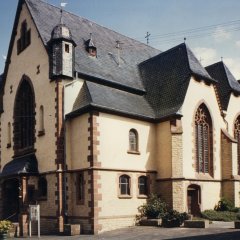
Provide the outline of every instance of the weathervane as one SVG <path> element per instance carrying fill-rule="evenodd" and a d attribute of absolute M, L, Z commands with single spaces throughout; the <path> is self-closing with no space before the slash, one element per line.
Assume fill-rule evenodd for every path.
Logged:
<path fill-rule="evenodd" d="M 63 15 L 63 8 L 66 7 L 66 6 L 68 3 L 61 1 L 60 5 L 61 7 L 61 11 L 60 9 L 61 15 L 61 25 L 63 23 L 63 19 L 62 21 Z"/>

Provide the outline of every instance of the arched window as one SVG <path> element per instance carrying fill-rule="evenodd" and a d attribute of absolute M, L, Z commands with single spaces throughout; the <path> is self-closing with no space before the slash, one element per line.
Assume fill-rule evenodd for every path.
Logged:
<path fill-rule="evenodd" d="M 18 89 L 18 91 L 16 95 L 14 109 L 14 150 L 18 152 L 20 150 L 32 150 L 34 146 L 35 134 L 35 100 L 33 91 L 29 81 L 25 80 L 23 80 L 20 85 Z"/>
<path fill-rule="evenodd" d="M 138 134 L 136 130 L 135 129 L 131 129 L 129 132 L 129 151 L 136 152 L 138 151 Z"/>
<path fill-rule="evenodd" d="M 138 179 L 138 185 L 139 193 L 137 194 L 142 195 L 148 195 L 148 178 L 145 176 L 140 176 Z"/>
<path fill-rule="evenodd" d="M 8 121 L 8 125 L 7 132 L 8 130 L 7 135 L 7 148 L 11 147 L 11 140 L 12 142 L 11 138 L 11 134 L 12 136 L 11 131 L 12 131 L 11 128 L 11 123 L 9 122 Z"/>
<path fill-rule="evenodd" d="M 38 188 L 39 198 L 47 198 L 48 186 L 47 181 L 45 177 L 40 177 L 38 181 Z"/>
<path fill-rule="evenodd" d="M 127 175 L 121 175 L 119 178 L 119 187 L 120 195 L 130 195 L 130 177 Z"/>
<path fill-rule="evenodd" d="M 212 134 L 212 123 L 210 115 L 208 110 L 205 104 L 201 104 L 197 110 L 195 116 L 195 133 L 196 155 L 196 171 L 200 173 L 208 173 L 213 176 L 213 164 L 212 147 L 213 143 Z"/>
<path fill-rule="evenodd" d="M 234 134 L 236 141 L 237 139 L 238 144 L 237 151 L 238 167 L 238 175 L 240 175 L 240 115 L 239 115 L 236 120 L 234 124 Z"/>
<path fill-rule="evenodd" d="M 45 131 L 44 126 L 44 108 L 41 104 L 39 111 L 39 129 L 38 136 L 40 136 L 44 135 Z"/>

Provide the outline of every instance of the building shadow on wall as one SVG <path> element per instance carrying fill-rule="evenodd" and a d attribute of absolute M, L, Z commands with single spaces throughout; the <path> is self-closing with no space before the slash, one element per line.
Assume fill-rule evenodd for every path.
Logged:
<path fill-rule="evenodd" d="M 228 232 L 222 233 L 212 234 L 197 236 L 181 237 L 180 239 L 179 237 L 168 239 L 170 238 L 162 239 L 165 240 L 197 240 L 240 240 L 240 231 L 236 231 L 234 232 Z"/>

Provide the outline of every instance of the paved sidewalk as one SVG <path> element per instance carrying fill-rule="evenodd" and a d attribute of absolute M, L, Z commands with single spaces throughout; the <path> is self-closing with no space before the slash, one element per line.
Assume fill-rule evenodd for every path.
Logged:
<path fill-rule="evenodd" d="M 73 240 L 77 239 L 90 240 L 104 240 L 108 239 L 117 240 L 168 240 L 172 239 L 183 240 L 240 240 L 240 229 L 232 229 L 233 223 L 214 223 L 215 224 L 211 224 L 211 227 L 207 229 L 201 229 L 179 228 L 171 228 L 149 227 L 145 227 L 139 226 L 126 228 L 103 233 L 95 236 L 91 235 L 69 236 L 42 236 L 41 239 L 47 239 L 54 240 L 61 239 L 65 240 L 66 239 Z M 31 238 L 15 238 L 18 239 L 29 239 Z M 31 239 L 39 239 L 36 237 L 32 237 Z"/>

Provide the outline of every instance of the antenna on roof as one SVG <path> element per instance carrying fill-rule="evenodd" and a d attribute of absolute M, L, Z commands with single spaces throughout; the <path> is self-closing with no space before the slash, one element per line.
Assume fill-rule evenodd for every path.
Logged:
<path fill-rule="evenodd" d="M 63 23 L 63 8 L 67 6 L 66 5 L 69 3 L 63 2 L 61 1 L 60 5 L 61 7 L 61 11 L 60 9 L 61 14 L 61 18 L 60 21 L 62 25 Z"/>
<path fill-rule="evenodd" d="M 187 38 L 185 36 L 184 39 L 184 44 L 186 42 Z"/>
<path fill-rule="evenodd" d="M 124 44 L 118 40 L 115 42 L 117 43 L 116 47 L 118 50 L 118 64 L 120 67 L 120 56 L 121 44 Z"/>
<path fill-rule="evenodd" d="M 221 57 L 221 61 L 223 62 L 223 57 Z"/>
<path fill-rule="evenodd" d="M 148 32 L 147 32 L 145 37 L 147 41 L 147 44 L 149 44 L 149 38 L 151 34 Z"/>

